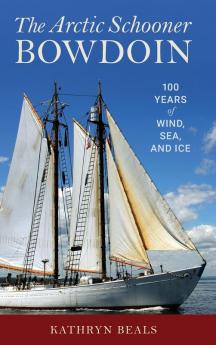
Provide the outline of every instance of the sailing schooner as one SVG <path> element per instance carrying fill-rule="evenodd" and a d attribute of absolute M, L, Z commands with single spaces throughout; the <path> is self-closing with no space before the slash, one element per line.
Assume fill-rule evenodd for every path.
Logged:
<path fill-rule="evenodd" d="M 67 143 L 68 126 L 64 121 L 63 111 L 65 104 L 60 101 L 56 82 L 54 92 L 45 116 L 42 121 L 26 94 L 24 97 L 18 133 L 7 182 L 0 208 L 0 267 L 21 272 L 15 283 L 0 287 L 0 307 L 40 309 L 107 308 L 116 309 L 149 307 L 158 306 L 176 308 L 184 302 L 195 288 L 205 267 L 206 263 L 197 249 L 133 152 L 102 99 L 100 82 L 98 95 L 94 106 L 89 114 L 88 123 L 95 128 L 90 132 L 74 119 L 73 187 L 72 197 L 63 150 Z M 200 265 L 173 271 L 155 273 L 148 255 L 148 250 L 159 251 L 192 251 L 201 257 Z M 59 238 L 60 220 L 59 183 L 61 179 L 65 203 L 66 224 L 69 231 L 69 239 L 67 259 L 64 267 L 66 274 L 64 280 L 59 279 Z M 48 276 L 54 277 L 48 285 L 44 278 L 41 284 L 37 284 L 31 275 Z M 116 263 L 116 278 L 107 273 L 107 261 Z M 103 122 L 103 111 L 105 107 L 108 125 Z M 59 128 L 65 129 L 64 141 Z M 105 202 L 105 191 L 108 195 L 108 208 Z M 107 189 L 105 184 L 106 172 L 108 183 Z"/>

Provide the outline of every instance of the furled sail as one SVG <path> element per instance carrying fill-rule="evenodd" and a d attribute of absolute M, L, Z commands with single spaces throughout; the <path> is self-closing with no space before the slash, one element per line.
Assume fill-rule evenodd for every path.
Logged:
<path fill-rule="evenodd" d="M 184 231 L 181 225 L 166 202 L 160 194 L 139 161 L 135 155 L 117 126 L 110 113 L 107 111 L 107 116 L 110 129 L 113 146 L 114 148 L 115 160 L 118 171 L 124 190 L 126 194 L 139 231 L 140 236 L 145 245 L 145 249 L 150 250 L 195 250 L 195 246 Z M 119 200 L 113 200 L 117 206 Z"/>
<path fill-rule="evenodd" d="M 109 197 L 109 220 L 110 248 L 110 256 L 112 260 L 120 261 L 126 263 L 143 267 L 150 267 L 149 262 L 145 247 L 139 234 L 139 230 L 134 219 L 124 188 L 122 184 L 114 161 L 108 143 L 107 142 L 106 146 L 108 173 Z"/>
<path fill-rule="evenodd" d="M 35 197 L 37 198 L 47 153 L 47 142 L 43 135 L 43 125 L 40 119 L 29 100 L 26 96 L 24 98 L 16 143 L 11 164 L 7 182 L 0 208 L 0 267 L 17 270 L 23 270 L 24 259 L 31 228 L 33 210 Z M 49 259 L 46 268 L 46 273 L 50 275 L 53 271 L 54 262 L 53 243 L 53 156 L 51 155 L 49 164 L 48 179 L 44 201 L 39 232 L 38 240 L 33 268 L 32 272 L 39 273 L 43 273 L 43 264 L 40 260 Z"/>
<path fill-rule="evenodd" d="M 87 218 L 84 238 L 83 242 L 79 268 L 80 271 L 89 272 L 101 272 L 101 254 L 100 252 L 101 248 L 99 206 L 99 180 L 98 157 L 98 150 L 93 141 L 79 123 L 74 120 L 74 149 L 73 180 L 72 203 L 72 209 L 70 231 L 70 247 L 73 247 L 77 225 L 79 209 L 82 201 L 85 186 L 88 178 L 92 178 L 88 174 L 88 170 L 93 148 L 95 150 L 94 167 L 92 177 L 93 182 L 89 202 L 88 216 Z"/>

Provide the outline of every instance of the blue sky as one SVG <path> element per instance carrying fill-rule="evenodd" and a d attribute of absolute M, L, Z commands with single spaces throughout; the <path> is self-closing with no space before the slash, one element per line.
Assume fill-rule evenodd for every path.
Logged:
<path fill-rule="evenodd" d="M 97 94 L 97 81 L 101 78 L 104 99 L 131 145 L 162 193 L 166 195 L 185 227 L 196 241 L 209 262 L 207 274 L 216 274 L 214 257 L 216 253 L 216 222 L 215 218 L 216 202 L 215 162 L 216 142 L 216 131 L 214 122 L 216 115 L 215 97 L 216 93 L 215 58 L 215 5 L 213 0 L 197 1 L 176 0 L 128 1 L 83 1 L 75 2 L 63 0 L 59 2 L 47 1 L 34 1 L 20 0 L 18 4 L 2 0 L 0 40 L 1 44 L 0 64 L 1 72 L 1 116 L 0 139 L 0 188 L 5 185 L 10 160 L 12 155 L 19 118 L 23 92 L 27 93 L 36 106 L 42 101 L 51 98 L 53 81 L 57 80 L 62 89 L 62 93 Z M 87 41 L 91 39 L 116 39 L 126 46 L 132 41 L 138 39 L 146 40 L 152 48 L 152 57 L 155 53 L 153 41 L 157 39 L 172 39 L 179 43 L 184 39 L 192 40 L 190 51 L 190 61 L 187 65 L 181 58 L 176 64 L 154 64 L 152 58 L 144 64 L 133 64 L 126 59 L 117 64 L 109 65 L 98 64 L 96 56 L 100 52 L 98 47 L 87 65 L 81 59 L 73 65 L 64 52 L 58 63 L 47 65 L 37 60 L 31 64 L 16 65 L 17 55 L 16 39 L 27 39 L 34 40 L 35 44 L 47 39 L 83 39 Z M 83 20 L 87 17 L 97 16 L 98 19 L 109 22 L 113 16 L 122 16 L 126 21 L 136 14 L 141 21 L 191 21 L 193 24 L 186 34 L 167 35 L 163 34 L 120 34 L 110 35 L 105 32 L 99 35 L 87 34 L 49 35 L 45 33 L 41 35 L 29 34 L 16 35 L 17 26 L 15 17 L 33 16 L 38 20 L 53 24 L 64 14 L 68 20 Z M 151 144 L 159 144 L 159 130 L 156 126 L 156 119 L 167 118 L 166 112 L 171 106 L 165 104 L 159 105 L 155 103 L 154 96 L 165 94 L 162 90 L 162 83 L 178 82 L 181 90 L 175 94 L 188 96 L 188 103 L 177 106 L 176 118 L 182 118 L 186 129 L 178 131 L 182 138 L 182 143 L 191 144 L 191 153 L 150 153 Z M 74 116 L 81 119 L 91 106 L 94 99 L 89 97 L 73 97 L 65 96 L 64 100 L 71 105 L 66 114 L 69 120 Z M 37 108 L 41 114 L 43 109 Z"/>

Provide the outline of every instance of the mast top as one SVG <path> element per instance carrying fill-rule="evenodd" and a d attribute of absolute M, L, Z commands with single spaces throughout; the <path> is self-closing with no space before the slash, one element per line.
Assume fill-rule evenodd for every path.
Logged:
<path fill-rule="evenodd" d="M 54 95 L 57 96 L 58 96 L 58 90 L 57 83 L 58 82 L 54 81 Z"/>
<path fill-rule="evenodd" d="M 101 86 L 101 82 L 99 79 L 98 84 L 98 107 L 99 123 L 99 127 L 102 126 L 103 126 L 102 111 L 102 99 Z M 102 131 L 103 131 L 102 127 L 101 130 Z M 103 136 L 102 134 L 101 138 L 102 140 L 102 136 Z"/>
<path fill-rule="evenodd" d="M 98 83 L 98 96 L 101 97 L 101 80 L 99 80 Z"/>

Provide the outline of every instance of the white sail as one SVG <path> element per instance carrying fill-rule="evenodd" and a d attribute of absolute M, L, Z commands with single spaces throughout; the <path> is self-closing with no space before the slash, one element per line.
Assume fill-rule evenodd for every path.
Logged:
<path fill-rule="evenodd" d="M 119 261 L 142 267 L 150 267 L 149 262 L 145 247 L 139 234 L 139 230 L 136 224 L 126 195 L 123 187 L 109 147 L 107 142 L 106 147 L 108 172 L 109 200 L 109 223 L 110 245 L 110 256 L 112 260 Z"/>
<path fill-rule="evenodd" d="M 46 274 L 49 275 L 53 274 L 54 270 L 54 154 L 52 149 L 50 146 L 51 152 L 49 163 L 47 179 L 46 184 L 46 189 L 44 198 L 39 231 L 37 243 L 34 260 L 34 270 L 41 271 L 43 272 L 44 267 L 42 261 L 42 260 L 46 259 L 50 260 L 46 264 Z M 40 167 L 38 177 L 38 186 L 37 195 L 38 195 L 44 169 L 46 158 L 48 153 L 47 140 L 43 138 L 42 147 L 40 161 Z"/>
<path fill-rule="evenodd" d="M 23 270 L 24 258 L 31 228 L 32 217 L 35 195 L 37 176 L 38 171 L 38 180 L 41 178 L 47 149 L 46 139 L 42 139 L 43 125 L 28 98 L 25 95 L 23 103 L 17 138 L 4 195 L 0 209 L 0 267 Z M 39 233 L 38 244 L 35 256 L 35 260 L 33 268 L 33 272 L 38 273 L 43 273 L 43 265 L 41 261 L 45 258 L 49 259 L 47 266 L 47 273 L 53 272 L 53 255 L 51 248 L 53 241 L 52 228 L 52 202 L 51 198 L 52 194 L 52 168 L 50 162 L 49 175 L 49 182 L 47 188 Z M 40 157 L 41 157 L 39 171 L 38 166 Z M 47 206 L 49 201 L 50 206 Z"/>
<path fill-rule="evenodd" d="M 140 235 L 145 245 L 145 248 L 151 250 L 196 250 L 194 245 L 182 228 L 179 222 L 168 205 L 162 197 L 130 147 L 111 116 L 109 112 L 107 112 L 108 121 L 110 129 L 112 141 L 114 147 L 115 159 L 116 165 L 133 214 L 136 220 Z M 118 205 L 118 200 L 116 200 L 116 205 Z"/>
<path fill-rule="evenodd" d="M 99 185 L 98 150 L 95 146 L 94 142 L 90 139 L 87 132 L 76 122 L 74 122 L 74 152 L 73 179 L 72 202 L 72 209 L 70 231 L 70 247 L 72 247 L 74 243 L 74 239 L 77 225 L 77 220 L 79 208 L 82 200 L 91 154 L 93 148 L 96 150 L 95 162 L 93 176 L 93 184 L 92 188 L 87 221 L 85 232 L 84 241 L 82 247 L 82 251 L 79 268 L 80 271 L 91 272 L 101 272 L 101 264 L 100 251 L 101 245 L 99 215 Z"/>

